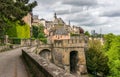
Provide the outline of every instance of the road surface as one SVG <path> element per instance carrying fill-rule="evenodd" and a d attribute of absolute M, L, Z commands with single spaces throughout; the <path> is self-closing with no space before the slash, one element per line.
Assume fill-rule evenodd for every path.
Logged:
<path fill-rule="evenodd" d="M 20 57 L 20 56 L 22 52 L 21 53 L 21 48 L 17 48 L 19 49 L 16 49 L 5 52 L 0 53 L 0 77 L 28 77 L 28 75 L 24 65 Z"/>

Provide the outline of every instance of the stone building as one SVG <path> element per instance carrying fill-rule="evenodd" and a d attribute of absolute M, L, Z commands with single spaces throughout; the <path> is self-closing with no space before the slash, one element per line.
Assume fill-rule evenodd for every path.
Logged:
<path fill-rule="evenodd" d="M 41 21 L 40 23 L 40 20 L 37 15 L 33 15 L 32 18 L 32 25 L 37 26 L 35 25 L 40 25 Z"/>
<path fill-rule="evenodd" d="M 86 74 L 87 72 L 86 63 L 85 54 L 85 50 L 87 42 L 87 40 L 84 35 L 80 35 L 82 36 L 77 36 L 73 37 L 70 39 L 58 40 L 54 40 L 54 43 L 50 44 L 45 44 L 39 45 L 35 51 L 35 53 L 36 53 L 42 57 L 58 66 L 63 69 L 72 74 L 75 74 L 79 76 L 82 74 Z"/>
<path fill-rule="evenodd" d="M 79 34 L 84 33 L 84 31 L 81 27 L 71 26 L 70 23 L 70 21 L 68 25 L 64 22 L 62 18 L 58 18 L 55 12 L 53 21 L 49 21 L 49 24 L 48 22 L 46 26 L 45 24 L 45 30 L 44 31 L 45 33 L 48 37 L 49 41 L 53 42 L 55 40 L 59 40 L 70 39 L 70 35 L 71 33 L 74 34 Z"/>
<path fill-rule="evenodd" d="M 72 33 L 75 34 L 80 34 L 84 33 L 84 31 L 81 27 L 73 26 L 72 27 Z"/>
<path fill-rule="evenodd" d="M 56 27 L 52 28 L 50 32 L 49 33 L 49 38 L 48 36 L 49 40 L 49 42 L 50 40 L 53 44 L 54 40 L 61 40 L 70 39 L 70 32 L 66 30 L 63 26 L 58 26 L 60 27 Z"/>
<path fill-rule="evenodd" d="M 37 45 L 39 46 L 35 49 L 35 53 L 39 55 L 49 61 L 50 61 L 56 65 L 62 68 L 68 72 L 74 74 L 76 74 L 80 76 L 82 74 L 86 74 L 87 72 L 86 64 L 85 53 L 85 49 L 87 45 L 87 40 L 83 33 L 84 33 L 84 31 L 81 27 L 71 26 L 69 23 L 68 25 L 61 19 L 63 18 L 57 18 L 57 16 L 55 12 L 53 21 L 47 21 L 44 19 L 40 19 L 38 23 L 42 23 L 45 28 L 44 31 L 48 40 L 51 43 L 47 44 L 43 44 Z M 79 34 L 79 36 L 73 36 L 69 35 L 72 33 L 75 34 Z"/>
<path fill-rule="evenodd" d="M 29 13 L 25 16 L 24 16 L 22 20 L 31 27 L 32 26 L 31 22 L 32 24 L 32 15 L 33 14 Z"/>
<path fill-rule="evenodd" d="M 42 18 L 43 19 L 39 19 L 38 16 L 34 15 L 33 18 L 33 20 L 32 25 L 36 25 L 43 24 L 43 25 L 45 28 L 45 33 L 48 37 L 50 31 L 51 31 L 52 28 L 57 27 L 61 26 L 68 31 L 74 33 L 75 34 L 79 34 L 84 32 L 84 30 L 80 27 L 75 26 L 71 26 L 70 21 L 69 20 L 69 24 L 66 24 L 63 20 L 62 18 L 58 18 L 55 12 L 54 15 L 54 16 L 52 21 L 48 21 Z M 60 28 L 61 28 L 62 27 L 60 27 Z"/>

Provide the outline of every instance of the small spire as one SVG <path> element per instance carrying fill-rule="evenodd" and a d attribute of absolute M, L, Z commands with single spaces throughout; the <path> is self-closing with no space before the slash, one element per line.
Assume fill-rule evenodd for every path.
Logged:
<path fill-rule="evenodd" d="M 54 18 L 56 19 L 57 18 L 56 11 L 54 14 Z"/>

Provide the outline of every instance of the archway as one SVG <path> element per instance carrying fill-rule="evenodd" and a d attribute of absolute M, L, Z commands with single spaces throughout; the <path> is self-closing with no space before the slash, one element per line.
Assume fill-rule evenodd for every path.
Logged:
<path fill-rule="evenodd" d="M 50 50 L 46 49 L 42 50 L 39 54 L 39 55 L 47 60 L 51 61 L 51 54 Z"/>
<path fill-rule="evenodd" d="M 77 51 L 74 51 L 70 52 L 70 73 L 76 73 L 77 72 L 77 68 L 78 58 L 77 60 L 78 52 Z"/>

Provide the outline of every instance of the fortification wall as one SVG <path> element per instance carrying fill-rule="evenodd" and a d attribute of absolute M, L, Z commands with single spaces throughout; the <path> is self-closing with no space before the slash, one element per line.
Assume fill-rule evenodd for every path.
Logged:
<path fill-rule="evenodd" d="M 56 47 L 84 47 L 85 44 L 85 40 L 81 38 L 77 38 L 75 39 L 60 40 L 55 40 L 53 46 Z"/>
<path fill-rule="evenodd" d="M 72 37 L 71 39 L 63 40 L 55 40 L 53 44 L 49 45 L 42 45 L 38 46 L 37 53 L 38 55 L 41 51 L 43 52 L 43 54 L 47 56 L 45 52 L 44 52 L 41 50 L 46 49 L 48 49 L 51 53 L 52 62 L 56 65 L 60 67 L 61 68 L 65 69 L 66 71 L 70 73 L 70 71 L 72 64 L 69 64 L 73 62 L 72 58 L 74 55 L 74 53 L 72 55 L 71 52 L 75 52 L 76 52 L 76 56 L 77 55 L 75 59 L 76 60 L 76 64 L 73 68 L 73 69 L 76 68 L 78 68 L 74 71 L 78 71 L 77 72 L 79 75 L 84 74 L 88 73 L 87 72 L 86 65 L 85 52 L 85 48 L 87 44 L 87 42 L 85 38 L 86 37 L 81 36 L 81 37 L 74 36 L 76 37 Z"/>
<path fill-rule="evenodd" d="M 74 77 L 74 76 L 68 73 L 62 69 L 53 64 L 41 57 L 33 53 L 27 52 L 24 50 L 22 50 L 22 55 L 24 59 L 27 63 L 27 64 L 31 69 L 36 77 Z"/>

